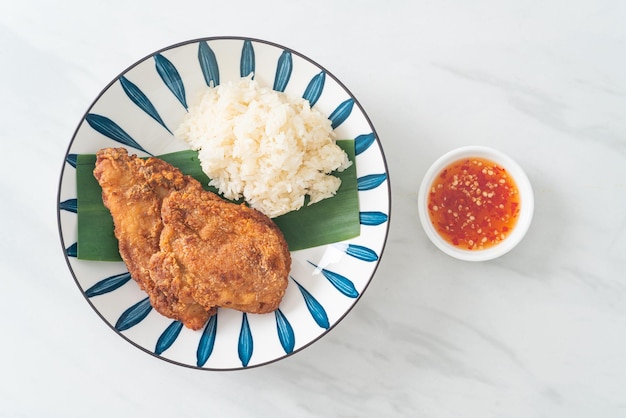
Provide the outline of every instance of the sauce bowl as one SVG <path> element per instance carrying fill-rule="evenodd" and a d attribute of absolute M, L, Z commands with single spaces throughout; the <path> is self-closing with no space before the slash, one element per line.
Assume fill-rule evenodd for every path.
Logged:
<path fill-rule="evenodd" d="M 418 196 L 418 212 L 421 223 L 426 234 L 435 246 L 448 255 L 463 261 L 485 261 L 494 259 L 511 251 L 524 237 L 532 221 L 534 209 L 534 196 L 531 184 L 523 169 L 509 156 L 493 148 L 482 146 L 465 146 L 448 152 L 435 161 L 427 171 L 420 185 Z M 520 206 L 518 218 L 512 229 L 502 241 L 492 246 L 481 249 L 466 249 L 448 242 L 437 230 L 431 220 L 428 206 L 429 194 L 435 180 L 445 168 L 458 161 L 473 158 L 488 160 L 505 169 L 509 176 L 513 179 L 519 194 Z"/>

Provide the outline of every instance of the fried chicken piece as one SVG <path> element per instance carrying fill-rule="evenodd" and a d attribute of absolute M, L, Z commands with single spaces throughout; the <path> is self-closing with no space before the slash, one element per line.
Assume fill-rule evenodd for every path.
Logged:
<path fill-rule="evenodd" d="M 190 329 L 200 329 L 218 307 L 227 307 L 250 313 L 269 313 L 277 308 L 286 290 L 291 263 L 291 259 L 287 244 L 281 232 L 270 218 L 244 204 L 238 205 L 225 201 L 213 193 L 204 190 L 198 181 L 181 173 L 178 169 L 157 158 L 140 159 L 130 155 L 123 149 L 104 149 L 98 152 L 94 174 L 103 188 L 103 200 L 113 217 L 121 254 L 132 276 L 149 295 L 151 304 L 160 314 L 179 320 Z"/>
<path fill-rule="evenodd" d="M 132 277 L 149 296 L 151 304 L 158 312 L 167 317 L 179 320 L 192 329 L 200 329 L 214 312 L 215 308 L 208 309 L 190 298 L 157 286 L 151 278 L 149 269 L 150 259 L 159 249 L 159 243 L 163 225 L 161 218 L 162 199 L 175 190 L 187 190 L 193 193 L 201 191 L 203 187 L 194 179 L 184 175 L 178 170 L 161 160 L 154 158 L 142 159 L 129 155 L 124 148 L 109 148 L 98 151 L 94 175 L 103 189 L 102 196 L 104 204 L 112 214 L 115 226 L 114 233 L 119 242 L 120 254 Z"/>
<path fill-rule="evenodd" d="M 160 286 L 184 289 L 184 295 L 193 299 L 205 306 L 226 307 L 250 313 L 268 313 L 277 309 L 286 290 L 291 263 L 291 256 L 283 235 L 274 222 L 262 213 L 243 204 L 239 205 L 227 202 L 206 191 L 199 193 L 193 190 L 185 189 L 171 193 L 164 199 L 161 214 L 164 225 L 160 243 L 161 250 L 152 257 L 150 266 L 152 279 Z"/>

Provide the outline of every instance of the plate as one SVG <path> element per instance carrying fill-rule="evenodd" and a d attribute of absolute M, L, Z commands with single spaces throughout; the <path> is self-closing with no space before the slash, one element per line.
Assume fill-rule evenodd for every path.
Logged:
<path fill-rule="evenodd" d="M 292 49 L 259 39 L 240 37 L 213 37 L 191 40 L 164 48 L 134 63 L 105 87 L 88 109 L 78 125 L 67 151 L 61 172 L 58 196 L 58 221 L 61 244 L 71 274 L 88 303 L 104 322 L 129 343 L 158 358 L 186 367 L 211 370 L 232 370 L 250 368 L 271 363 L 297 353 L 325 335 L 345 317 L 362 296 L 373 277 L 385 247 L 388 231 L 391 198 L 387 166 L 382 147 L 373 125 L 358 101 L 340 81 L 322 66 Z M 360 235 L 354 239 L 294 252 L 288 287 L 280 306 L 275 312 L 263 315 L 247 314 L 228 309 L 219 309 L 202 330 L 191 331 L 178 322 L 160 315 L 150 305 L 146 295 L 131 278 L 124 263 L 83 261 L 77 258 L 76 155 L 95 152 L 104 147 L 124 146 L 139 156 L 158 155 L 188 148 L 172 135 L 192 102 L 207 87 L 248 76 L 252 72 L 259 83 L 289 94 L 301 96 L 330 118 L 338 138 L 355 139 L 360 219 Z"/>

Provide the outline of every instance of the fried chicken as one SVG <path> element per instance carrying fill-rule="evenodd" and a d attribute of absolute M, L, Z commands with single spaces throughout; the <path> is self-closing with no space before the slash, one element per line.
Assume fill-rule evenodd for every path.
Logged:
<path fill-rule="evenodd" d="M 271 220 L 259 212 L 244 205 L 233 204 L 204 189 L 198 181 L 181 173 L 178 169 L 157 158 L 142 159 L 129 155 L 124 148 L 109 148 L 98 151 L 94 175 L 103 189 L 103 202 L 112 214 L 121 255 L 132 277 L 149 296 L 152 306 L 163 315 L 180 321 L 189 328 L 196 330 L 201 328 L 218 307 L 228 307 L 251 313 L 265 313 L 275 310 L 283 297 L 288 281 L 291 260 L 287 245 L 281 232 Z"/>
<path fill-rule="evenodd" d="M 192 178 L 184 176 L 170 165 L 159 159 L 151 158 L 145 160 L 129 155 L 125 149 L 108 148 L 98 151 L 94 175 L 103 189 L 102 197 L 105 205 L 111 213 L 114 221 L 115 235 L 118 240 L 120 254 L 132 277 L 149 296 L 151 304 L 158 312 L 167 317 L 179 320 L 192 330 L 201 328 L 213 312 L 189 298 L 185 298 L 157 286 L 151 278 L 149 269 L 150 259 L 159 249 L 159 241 L 163 226 L 161 219 L 161 209 L 163 198 L 173 191 L 178 189 L 201 190 L 199 183 Z"/>
<path fill-rule="evenodd" d="M 191 190 L 182 190 L 173 192 L 164 199 L 161 214 L 164 225 L 160 242 L 161 251 L 151 258 L 151 276 L 158 285 L 180 288 L 185 288 L 185 296 L 190 297 L 205 306 L 227 307 L 250 313 L 266 313 L 274 311 L 278 307 L 287 286 L 291 260 L 286 241 L 275 223 L 260 212 L 244 205 L 238 205 L 226 202 L 209 192 L 197 193 Z"/>

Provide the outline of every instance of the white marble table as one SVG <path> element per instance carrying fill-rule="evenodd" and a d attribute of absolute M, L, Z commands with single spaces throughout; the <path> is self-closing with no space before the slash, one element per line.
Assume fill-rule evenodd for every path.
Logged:
<path fill-rule="evenodd" d="M 366 1 L 355 3 L 330 1 L 222 2 L 111 1 L 101 2 L 23 0 L 0 5 L 0 78 L 2 85 L 2 230 L 0 344 L 0 416 L 9 417 L 322 416 L 527 417 L 626 417 L 626 26 L 626 6 L 621 1 Z M 87 305 L 66 267 L 58 237 L 56 195 L 64 154 L 77 123 L 98 92 L 132 62 L 165 46 L 192 38 L 236 34 L 274 41 L 310 56 L 333 72 L 356 95 L 376 127 L 389 164 L 393 200 L 389 240 L 375 279 L 353 311 L 321 341 L 279 363 L 239 372 L 207 372 L 176 366 L 145 354 L 114 334 Z M 510 154 L 525 168 L 534 186 L 536 202 L 534 223 L 524 241 L 514 251 L 495 261 L 480 263 L 459 262 L 438 251 L 426 238 L 416 214 L 417 188 L 429 164 L 449 149 L 468 144 L 489 145 Z"/>

